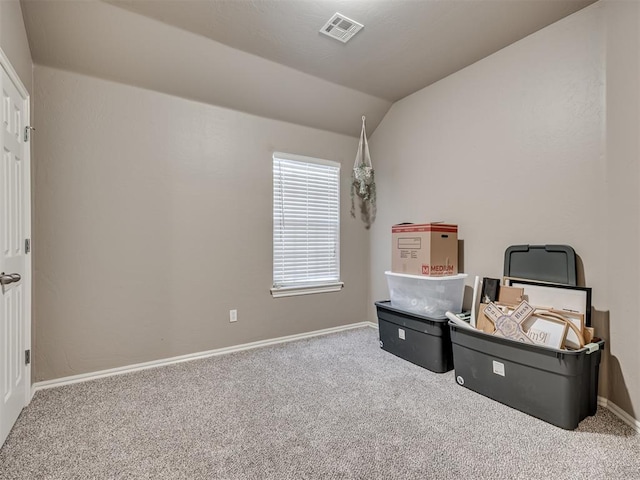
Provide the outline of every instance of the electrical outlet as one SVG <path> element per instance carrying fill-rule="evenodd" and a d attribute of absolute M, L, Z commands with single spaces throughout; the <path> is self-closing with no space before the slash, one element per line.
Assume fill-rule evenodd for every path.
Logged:
<path fill-rule="evenodd" d="M 237 310 L 235 309 L 233 309 L 229 311 L 229 321 L 232 322 L 236 322 L 237 320 Z"/>

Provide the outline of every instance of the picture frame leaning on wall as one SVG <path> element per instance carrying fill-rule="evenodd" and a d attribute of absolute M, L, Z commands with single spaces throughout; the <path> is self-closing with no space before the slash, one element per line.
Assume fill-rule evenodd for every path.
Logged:
<path fill-rule="evenodd" d="M 567 319 L 584 335 L 585 328 L 591 326 L 592 292 L 591 287 L 586 287 L 552 283 L 509 277 L 504 277 L 503 284 L 509 286 L 524 288 L 524 297 L 530 304 L 536 308 L 558 313 Z M 580 343 L 576 334 L 573 329 L 569 329 L 566 335 L 566 346 L 577 348 Z"/>

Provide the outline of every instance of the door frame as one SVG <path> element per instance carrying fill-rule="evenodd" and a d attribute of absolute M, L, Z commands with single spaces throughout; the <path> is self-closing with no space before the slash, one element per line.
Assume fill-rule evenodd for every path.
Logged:
<path fill-rule="evenodd" d="M 29 404 L 33 395 L 31 372 L 31 367 L 33 363 L 33 352 L 31 346 L 32 291 L 32 261 L 33 243 L 31 240 L 31 248 L 29 253 L 25 253 L 25 274 L 23 279 L 24 295 L 24 304 L 23 327 L 25 332 L 23 350 L 31 350 L 30 364 L 23 365 L 25 378 L 25 402 L 23 408 Z M 25 143 L 24 162 L 24 197 L 23 222 L 25 239 L 31 239 L 31 194 L 31 134 Z M 30 125 L 31 115 L 30 95 L 2 48 L 0 48 L 0 68 L 3 68 L 16 87 L 19 93 L 26 103 L 24 112 L 25 112 L 24 125 Z M 20 135 L 25 135 L 23 130 Z"/>

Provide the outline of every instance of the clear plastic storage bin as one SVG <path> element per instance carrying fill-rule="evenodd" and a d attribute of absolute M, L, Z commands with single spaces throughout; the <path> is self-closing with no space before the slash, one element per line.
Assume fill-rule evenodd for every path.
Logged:
<path fill-rule="evenodd" d="M 464 293 L 464 282 L 467 274 L 460 274 L 449 276 L 436 277 L 413 275 L 390 272 L 388 271 L 386 275 L 390 294 L 391 306 L 403 310 L 432 318 L 445 318 L 447 311 L 455 313 L 461 313 Z"/>

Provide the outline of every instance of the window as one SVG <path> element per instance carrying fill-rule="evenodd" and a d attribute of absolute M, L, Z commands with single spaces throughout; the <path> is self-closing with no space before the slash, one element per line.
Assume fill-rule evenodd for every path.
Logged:
<path fill-rule="evenodd" d="M 341 290 L 339 244 L 340 216 L 339 181 L 340 164 L 336 162 L 276 152 L 273 156 L 273 287 L 271 291 L 274 297 L 336 291 Z"/>

